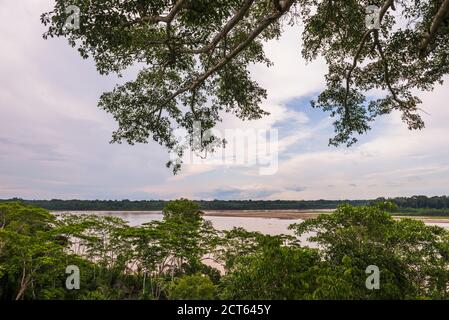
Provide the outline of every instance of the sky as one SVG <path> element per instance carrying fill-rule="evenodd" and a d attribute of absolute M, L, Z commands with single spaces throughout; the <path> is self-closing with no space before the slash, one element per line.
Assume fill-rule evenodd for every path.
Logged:
<path fill-rule="evenodd" d="M 242 129 L 256 132 L 261 141 L 276 147 L 275 169 L 268 174 L 261 174 L 264 164 L 257 161 L 234 163 L 227 161 L 213 161 L 214 157 L 185 165 L 177 176 L 164 166 L 169 159 L 168 151 L 153 142 L 143 145 L 109 144 L 116 124 L 110 115 L 96 106 L 102 92 L 110 91 L 118 83 L 133 79 L 138 69 L 129 70 L 122 79 L 98 74 L 93 61 L 82 59 L 76 50 L 70 47 L 64 39 L 43 40 L 42 34 L 45 30 L 39 19 L 41 13 L 51 10 L 53 1 L 47 0 L 0 0 L 0 198 L 51 199 L 129 199 L 134 200 L 187 198 L 196 199 L 260 199 L 264 200 L 285 199 L 293 200 L 334 199 L 371 199 L 383 196 L 388 197 L 420 195 L 449 195 L 449 81 L 429 93 L 417 93 L 423 102 L 426 130 L 410 132 L 396 113 L 380 118 L 354 147 L 329 147 L 328 140 L 333 134 L 332 121 L 326 114 L 310 107 L 310 101 L 323 89 L 326 65 L 322 59 L 307 64 L 300 56 L 300 28 L 288 27 L 281 39 L 266 43 L 266 53 L 275 65 L 269 68 L 262 65 L 251 66 L 252 75 L 269 93 L 261 106 L 271 114 L 258 121 L 243 122 L 230 115 L 224 115 L 224 121 L 217 128 L 223 132 Z M 277 142 L 270 137 L 269 132 L 277 132 Z M 249 152 L 249 159 L 255 155 Z"/>

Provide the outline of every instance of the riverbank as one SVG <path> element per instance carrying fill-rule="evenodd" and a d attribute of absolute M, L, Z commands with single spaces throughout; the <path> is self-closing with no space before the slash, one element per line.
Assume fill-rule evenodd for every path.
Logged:
<path fill-rule="evenodd" d="M 431 224 L 436 223 L 434 224 L 441 223 L 448 223 L 449 225 L 449 217 L 445 217 L 425 216 L 413 216 L 400 215 L 396 216 L 392 216 L 396 219 L 401 219 L 408 218 L 416 220 L 419 220 L 429 224 Z"/>
<path fill-rule="evenodd" d="M 330 214 L 335 210 L 325 209 L 322 210 L 274 210 L 276 211 L 268 210 L 234 210 L 236 211 L 225 210 L 205 211 L 203 216 L 220 217 L 228 217 L 251 218 L 283 219 L 284 220 L 306 220 L 313 219 L 322 214 Z M 449 223 L 449 217 L 445 216 L 437 217 L 439 216 L 421 216 L 393 215 L 393 218 L 398 220 L 401 219 L 408 218 L 422 221 L 426 223 Z"/>
<path fill-rule="evenodd" d="M 251 218 L 281 219 L 286 220 L 304 220 L 313 219 L 317 217 L 322 214 L 328 214 L 333 212 L 335 210 L 325 209 L 320 210 L 218 210 L 204 211 L 204 216 L 219 217 L 228 217 Z"/>
<path fill-rule="evenodd" d="M 276 219 L 285 220 L 306 220 L 313 219 L 322 214 L 331 214 L 335 209 L 316 209 L 314 210 L 207 210 L 202 212 L 205 217 L 250 218 Z M 69 210 L 67 211 L 52 211 L 53 213 L 60 214 L 65 212 L 75 214 L 88 214 L 90 213 L 102 215 L 122 215 L 128 218 L 132 216 L 136 217 L 140 216 L 142 219 L 144 216 L 153 215 L 158 216 L 163 212 L 159 211 L 73 211 Z M 428 223 L 449 223 L 449 217 L 445 216 L 424 216 L 402 215 L 392 215 L 396 219 L 400 219 L 407 218 L 419 220 Z"/>
<path fill-rule="evenodd" d="M 236 211 L 225 210 L 205 211 L 203 216 L 228 217 L 251 218 L 283 219 L 284 220 L 306 220 L 313 219 L 322 214 L 330 214 L 335 210 L 326 209 L 321 210 L 274 210 L 276 211 L 268 210 L 234 210 Z M 449 217 L 445 216 L 437 217 L 439 216 L 421 216 L 393 215 L 393 218 L 397 220 L 407 218 L 419 220 L 428 223 L 449 223 Z"/>

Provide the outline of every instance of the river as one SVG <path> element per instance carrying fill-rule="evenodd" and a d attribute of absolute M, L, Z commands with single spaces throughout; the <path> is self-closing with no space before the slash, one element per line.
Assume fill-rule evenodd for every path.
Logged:
<path fill-rule="evenodd" d="M 214 227 L 219 230 L 229 230 L 235 227 L 241 227 L 249 231 L 255 231 L 271 235 L 275 235 L 284 234 L 293 235 L 292 231 L 288 229 L 289 225 L 302 222 L 300 219 L 293 220 L 273 218 L 249 217 L 241 217 L 231 216 L 227 217 L 221 216 L 205 216 L 204 219 L 211 221 Z M 120 212 L 98 211 L 58 211 L 52 213 L 57 214 L 65 213 L 76 214 L 93 214 L 101 216 L 112 216 L 121 218 L 126 221 L 132 226 L 137 226 L 155 220 L 162 220 L 162 215 L 160 211 L 134 212 Z M 437 225 L 449 229 L 449 223 L 427 223 L 430 225 Z"/>
<path fill-rule="evenodd" d="M 302 222 L 302 220 L 292 220 L 272 218 L 235 217 L 211 216 L 204 216 L 205 220 L 211 221 L 214 227 L 219 230 L 229 230 L 235 227 L 241 227 L 249 231 L 257 231 L 262 233 L 271 235 L 288 234 L 293 234 L 288 228 L 289 225 Z M 128 222 L 132 226 L 137 226 L 149 222 L 157 220 L 162 220 L 162 215 L 160 211 L 136 212 L 117 212 L 95 211 L 55 211 L 54 214 L 58 215 L 63 213 L 76 214 L 94 214 L 100 216 L 111 216 L 120 218 Z"/>

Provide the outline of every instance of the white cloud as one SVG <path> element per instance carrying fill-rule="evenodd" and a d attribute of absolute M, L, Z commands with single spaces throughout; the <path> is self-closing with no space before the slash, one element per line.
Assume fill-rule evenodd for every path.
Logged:
<path fill-rule="evenodd" d="M 266 44 L 267 54 L 275 64 L 270 69 L 262 65 L 251 66 L 252 75 L 268 92 L 268 98 L 262 105 L 271 114 L 263 119 L 244 123 L 230 114 L 225 115 L 222 123 L 217 127 L 222 131 L 229 128 L 279 129 L 279 172 L 272 176 L 259 176 L 259 166 L 202 164 L 185 166 L 179 176 L 172 176 L 170 170 L 164 167 L 169 155 L 156 143 L 138 146 L 109 145 L 108 141 L 115 125 L 110 116 L 95 106 L 101 92 L 112 89 L 117 79 L 98 75 L 92 62 L 81 59 L 76 51 L 60 39 L 44 41 L 41 36 L 44 29 L 39 20 L 40 13 L 51 9 L 53 2 L 48 0 L 6 1 L 0 2 L 0 36 L 2 45 L 0 59 L 0 197 L 51 198 L 158 198 L 231 196 L 275 199 L 360 198 L 422 194 L 449 194 L 449 129 L 447 125 L 449 93 L 447 84 L 430 93 L 420 94 L 424 102 L 423 107 L 431 116 L 424 115 L 428 128 L 419 132 L 409 132 L 397 113 L 390 115 L 375 124 L 373 130 L 352 149 L 327 147 L 331 119 L 313 120 L 307 112 L 308 108 L 300 109 L 287 107 L 291 100 L 311 95 L 322 90 L 327 69 L 323 59 L 307 64 L 300 56 L 300 27 L 288 28 L 279 41 L 272 41 Z"/>

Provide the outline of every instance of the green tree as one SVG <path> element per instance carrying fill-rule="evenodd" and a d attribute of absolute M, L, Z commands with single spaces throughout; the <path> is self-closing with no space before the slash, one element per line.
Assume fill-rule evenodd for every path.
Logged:
<path fill-rule="evenodd" d="M 103 268 L 116 269 L 122 271 L 126 270 L 131 254 L 131 245 L 124 236 L 129 226 L 124 220 L 119 218 L 110 216 L 82 215 L 73 215 L 69 214 L 60 216 L 59 223 L 59 227 L 56 231 L 69 239 L 68 250 L 71 252 L 85 257 L 91 261 L 94 261 Z"/>
<path fill-rule="evenodd" d="M 265 237 L 264 235 L 258 232 L 249 232 L 242 228 L 235 228 L 223 232 L 219 247 L 217 251 L 217 258 L 223 265 L 225 270 L 229 270 L 233 268 L 233 267 L 236 262 L 240 257 L 248 255 L 257 251 L 260 247 L 262 242 Z"/>
<path fill-rule="evenodd" d="M 183 276 L 177 279 L 170 285 L 169 292 L 169 298 L 173 300 L 211 300 L 216 299 L 216 294 L 217 288 L 210 279 L 207 275 L 201 274 L 195 274 L 193 275 L 189 275 Z"/>
<path fill-rule="evenodd" d="M 135 249 L 135 261 L 139 271 L 142 275 L 143 291 L 149 286 L 153 298 L 159 298 L 166 293 L 167 282 L 173 281 L 174 277 L 201 272 L 209 272 L 213 275 L 213 270 L 209 270 L 202 262 L 207 255 L 213 253 L 219 242 L 217 232 L 210 223 L 202 218 L 196 204 L 185 199 L 180 199 L 168 203 L 164 209 L 164 217 L 162 221 L 154 221 L 129 230 L 128 236 Z"/>
<path fill-rule="evenodd" d="M 186 199 L 178 199 L 180 200 L 169 201 L 164 207 L 163 211 L 164 221 L 178 221 L 180 220 L 184 221 L 188 221 L 194 223 L 200 222 L 202 220 L 201 216 L 201 212 L 198 205 L 194 202 Z"/>
<path fill-rule="evenodd" d="M 111 0 L 98 1 L 74 0 L 69 4 L 78 6 L 82 14 L 79 28 L 71 28 L 65 23 L 73 18 L 65 0 L 57 0 L 53 11 L 43 14 L 41 20 L 49 28 L 44 37 L 66 37 L 72 46 L 77 47 L 83 58 L 92 57 L 100 73 L 120 72 L 135 64 L 144 65 L 137 78 L 102 95 L 98 106 L 113 115 L 119 126 L 113 135 L 112 142 L 145 143 L 151 138 L 182 156 L 183 148 L 173 135 L 172 128 L 181 127 L 193 134 L 196 120 L 201 122 L 203 131 L 212 128 L 221 118 L 221 112 L 231 112 L 243 120 L 257 119 L 268 114 L 259 107 L 267 92 L 250 77 L 249 66 L 255 63 L 271 63 L 265 55 L 263 41 L 280 38 L 285 24 L 303 24 L 302 56 L 310 61 L 322 55 L 330 68 L 326 78 L 326 88 L 311 105 L 329 112 L 336 119 L 334 123 L 336 134 L 329 144 L 354 143 L 358 135 L 370 130 L 370 124 L 377 116 L 398 110 L 410 129 L 420 129 L 425 126 L 419 114 L 420 99 L 411 92 L 415 90 L 432 90 L 448 72 L 449 28 L 449 0 L 406 1 L 402 0 L 353 0 L 349 1 L 307 0 L 137 0 L 124 2 Z M 199 150 L 212 149 L 220 142 L 215 136 L 198 143 L 191 141 L 192 147 Z M 369 16 L 368 5 L 378 5 L 379 15 Z M 373 89 L 382 92 L 381 99 L 369 98 Z M 167 163 L 176 171 L 180 168 L 180 161 Z"/>
<path fill-rule="evenodd" d="M 228 273 L 222 280 L 221 287 L 222 287 L 221 298 L 226 299 L 246 300 L 249 299 L 273 299 L 278 300 L 307 299 L 311 298 L 312 294 L 317 288 L 317 276 L 323 272 L 323 269 L 317 249 L 303 248 L 293 245 L 285 246 L 282 238 L 265 236 L 261 243 L 260 247 L 254 252 L 243 256 L 237 257 Z"/>
<path fill-rule="evenodd" d="M 64 246 L 51 230 L 55 224 L 55 218 L 46 210 L 16 203 L 0 204 L 0 219 L 2 223 L 0 227 L 0 283 L 6 284 L 0 288 L 0 296 L 17 300 L 28 298 L 38 298 L 40 290 L 56 282 L 64 275 L 67 258 L 64 252 Z"/>
<path fill-rule="evenodd" d="M 133 260 L 135 255 L 132 243 L 128 237 L 128 233 L 130 228 L 124 220 L 112 216 L 78 215 L 67 214 L 59 216 L 58 225 L 54 232 L 61 235 L 67 239 L 67 242 L 65 251 L 76 257 L 83 258 L 76 262 L 83 266 L 82 273 L 86 278 L 82 279 L 86 282 L 83 284 L 89 288 L 87 293 L 83 291 L 76 295 L 80 298 L 93 298 L 103 296 L 112 299 L 128 298 L 134 297 L 136 293 L 134 289 L 128 290 L 125 283 L 129 280 L 129 274 L 133 274 Z"/>
<path fill-rule="evenodd" d="M 406 299 L 429 298 L 439 299 L 448 298 L 449 273 L 447 269 L 449 262 L 449 232 L 441 227 L 433 226 L 426 226 L 423 222 L 409 219 L 395 220 L 388 213 L 381 210 L 378 206 L 370 207 L 354 207 L 345 205 L 338 208 L 335 213 L 321 216 L 315 219 L 291 226 L 297 235 L 314 234 L 310 239 L 320 247 L 320 255 L 328 269 L 334 271 L 322 279 L 323 283 L 315 296 L 322 298 L 367 299 Z M 380 271 L 380 290 L 367 290 L 364 283 L 368 275 L 364 272 L 370 264 L 378 267 Z M 341 291 L 340 285 L 347 289 Z M 339 288 L 332 285 L 338 283 Z M 336 278 L 340 282 L 333 282 Z"/>

